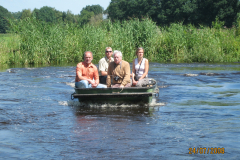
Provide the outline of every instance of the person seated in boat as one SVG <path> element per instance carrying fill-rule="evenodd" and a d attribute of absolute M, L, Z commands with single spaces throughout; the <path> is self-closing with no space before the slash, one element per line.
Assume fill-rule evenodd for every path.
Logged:
<path fill-rule="evenodd" d="M 130 78 L 130 67 L 129 63 L 123 60 L 122 59 L 122 55 L 121 51 L 115 50 L 113 54 L 114 60 L 113 62 L 110 62 L 107 75 L 107 87 L 117 88 L 121 87 L 119 88 L 127 87 L 131 87 Z"/>
<path fill-rule="evenodd" d="M 132 67 L 132 85 L 137 87 L 141 87 L 147 85 L 149 82 L 148 78 L 149 63 L 148 59 L 144 58 L 143 59 L 144 53 L 144 49 L 142 47 L 138 47 L 136 51 L 137 58 L 133 60 Z"/>
<path fill-rule="evenodd" d="M 105 84 L 106 84 L 107 73 L 109 64 L 111 62 L 113 62 L 112 54 L 113 52 L 112 53 L 112 48 L 110 47 L 106 47 L 105 52 L 105 57 L 101 59 L 100 58 L 99 65 L 99 75 L 100 75 L 99 77 L 100 83 Z"/>
<path fill-rule="evenodd" d="M 91 51 L 86 51 L 84 54 L 84 61 L 77 64 L 76 70 L 75 87 L 78 88 L 107 88 L 106 85 L 100 84 L 99 83 L 99 76 L 97 67 L 93 64 L 91 63 L 93 59 L 93 55 Z M 94 77 L 94 81 L 93 79 Z"/>

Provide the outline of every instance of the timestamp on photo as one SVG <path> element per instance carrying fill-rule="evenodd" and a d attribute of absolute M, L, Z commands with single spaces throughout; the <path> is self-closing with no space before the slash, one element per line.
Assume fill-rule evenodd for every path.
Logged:
<path fill-rule="evenodd" d="M 204 147 L 204 148 L 202 147 L 200 148 L 189 148 L 189 154 L 224 154 L 225 152 L 225 148 L 220 148 L 214 147 L 216 148 L 210 147 L 212 148 Z"/>

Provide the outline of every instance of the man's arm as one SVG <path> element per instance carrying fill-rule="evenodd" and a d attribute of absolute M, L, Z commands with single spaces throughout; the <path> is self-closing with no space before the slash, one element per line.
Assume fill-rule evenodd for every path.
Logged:
<path fill-rule="evenodd" d="M 91 83 L 92 84 L 92 88 L 96 88 L 98 85 L 99 84 L 99 74 L 98 73 L 97 67 L 95 67 L 93 72 L 93 78 L 94 78 L 94 81 L 92 80 L 93 83 Z M 90 83 L 90 82 L 89 83 Z"/>
<path fill-rule="evenodd" d="M 92 80 L 87 78 L 83 76 L 82 77 L 82 72 L 80 70 L 79 72 L 77 68 L 77 75 L 79 80 L 81 81 L 82 80 L 86 80 L 90 83 L 92 84 L 94 82 Z"/>
<path fill-rule="evenodd" d="M 89 80 L 87 78 L 82 76 L 82 65 L 83 64 L 79 63 L 76 68 L 76 73 L 78 74 L 76 74 L 79 80 Z"/>
<path fill-rule="evenodd" d="M 112 68 L 113 70 L 111 63 L 110 63 L 108 68 L 107 77 L 106 83 L 108 88 L 111 87 L 111 80 Z M 113 63 L 114 63 L 114 62 L 113 61 Z"/>
<path fill-rule="evenodd" d="M 123 85 L 123 87 L 129 83 L 130 83 L 130 66 L 128 62 L 126 62 L 123 68 L 124 70 L 125 75 L 124 76 L 123 80 L 121 84 L 121 88 Z"/>
<path fill-rule="evenodd" d="M 135 81 L 134 77 L 135 75 L 135 60 L 134 58 L 132 65 L 132 76 L 131 74 L 132 78 L 132 84 L 135 85 L 136 85 L 138 81 Z"/>
<path fill-rule="evenodd" d="M 96 84 L 98 85 L 99 83 L 99 75 L 97 70 L 97 68 L 95 72 L 94 70 L 94 79 Z"/>

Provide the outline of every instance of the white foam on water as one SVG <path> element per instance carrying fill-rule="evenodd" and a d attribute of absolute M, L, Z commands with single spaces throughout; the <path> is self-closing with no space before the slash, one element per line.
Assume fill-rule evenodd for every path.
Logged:
<path fill-rule="evenodd" d="M 75 83 L 71 82 L 65 82 L 65 84 L 71 86 L 73 89 L 75 87 Z"/>
<path fill-rule="evenodd" d="M 130 104 L 126 103 L 124 104 L 125 103 L 117 104 L 119 103 L 114 104 L 110 103 L 96 103 L 86 102 L 82 102 L 72 100 L 68 101 L 58 101 L 59 105 L 68 106 L 79 107 L 83 106 L 81 107 L 85 107 L 102 108 L 126 108 L 130 107 L 130 108 L 134 107 L 136 108 L 140 107 L 139 108 L 150 107 L 163 106 L 167 104 L 164 103 L 156 103 L 153 99 L 152 103 L 147 104 L 149 103 L 144 104 L 142 103 Z"/>
<path fill-rule="evenodd" d="M 198 74 L 191 74 L 187 73 L 183 75 L 186 76 L 191 77 L 198 76 Z"/>
<path fill-rule="evenodd" d="M 79 101 L 75 101 L 69 100 L 71 101 L 61 101 L 57 102 L 60 104 L 58 105 L 69 106 L 80 106 L 81 105 Z"/>

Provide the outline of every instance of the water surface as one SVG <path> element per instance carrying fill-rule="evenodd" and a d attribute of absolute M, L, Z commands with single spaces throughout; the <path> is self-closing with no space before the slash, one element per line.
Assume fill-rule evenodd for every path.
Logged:
<path fill-rule="evenodd" d="M 240 159 L 239 148 L 240 140 L 239 136 L 240 128 L 240 64 L 170 64 L 150 63 L 150 69 L 149 76 L 157 80 L 160 91 L 160 95 L 152 105 L 139 108 L 137 104 L 133 105 L 124 104 L 120 106 L 114 105 L 83 104 L 75 100 L 71 100 L 70 96 L 74 91 L 75 66 L 60 66 L 32 67 L 3 69 L 0 73 L 0 156 L 5 159 L 129 159 Z M 225 154 L 189 154 L 189 148 L 225 148 Z"/>

